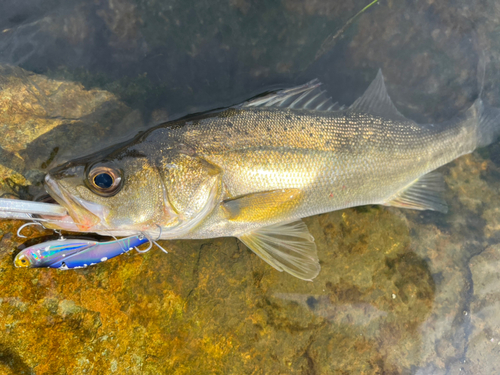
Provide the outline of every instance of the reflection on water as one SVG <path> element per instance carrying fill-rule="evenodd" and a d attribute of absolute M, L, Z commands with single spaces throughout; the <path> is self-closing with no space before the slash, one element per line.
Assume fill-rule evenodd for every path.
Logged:
<path fill-rule="evenodd" d="M 170 253 L 128 254 L 93 268 L 71 272 L 14 269 L 12 261 L 21 240 L 14 235 L 21 222 L 0 222 L 0 329 L 0 368 L 4 373 L 196 373 L 399 374 L 494 373 L 499 368 L 500 322 L 497 312 L 500 304 L 500 222 L 500 149 L 497 143 L 442 168 L 447 184 L 448 214 L 408 211 L 392 208 L 362 207 L 309 218 L 306 222 L 317 242 L 322 271 L 312 284 L 272 270 L 234 238 L 205 241 L 174 241 L 162 243 Z M 480 60 L 487 63 L 482 97 L 494 106 L 500 106 L 497 88 L 500 84 L 500 6 L 492 0 L 471 7 L 467 1 L 410 2 L 381 1 L 359 17 L 321 58 L 315 58 L 322 43 L 368 3 L 317 0 L 258 3 L 242 0 L 215 1 L 74 0 L 70 1 L 7 1 L 0 5 L 0 172 L 2 191 L 28 198 L 39 193 L 44 172 L 51 165 L 119 141 L 154 124 L 193 112 L 231 105 L 280 84 L 290 86 L 318 77 L 335 100 L 348 105 L 363 92 L 379 67 L 383 69 L 389 93 L 402 113 L 420 122 L 439 122 L 468 107 L 480 91 L 477 75 Z M 32 239 L 49 233 L 30 226 Z"/>

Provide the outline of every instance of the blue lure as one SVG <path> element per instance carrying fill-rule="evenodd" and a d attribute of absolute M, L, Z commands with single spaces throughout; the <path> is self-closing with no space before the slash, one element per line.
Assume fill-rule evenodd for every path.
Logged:
<path fill-rule="evenodd" d="M 150 241 L 145 235 L 141 234 L 108 242 L 100 242 L 89 240 L 63 238 L 38 244 L 27 248 L 23 250 L 15 257 L 14 264 L 17 267 L 32 268 L 55 268 L 65 270 L 79 268 L 84 268 L 107 260 L 127 252 L 140 245 Z"/>

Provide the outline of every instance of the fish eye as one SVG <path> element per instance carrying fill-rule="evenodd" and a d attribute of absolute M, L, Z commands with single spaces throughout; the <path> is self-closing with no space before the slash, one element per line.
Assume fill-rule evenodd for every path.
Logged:
<path fill-rule="evenodd" d="M 108 173 L 104 172 L 95 176 L 93 181 L 95 185 L 102 189 L 109 189 L 113 184 L 114 180 L 112 175 Z"/>
<path fill-rule="evenodd" d="M 106 166 L 99 165 L 95 165 L 90 168 L 88 175 L 87 180 L 92 191 L 97 194 L 103 196 L 113 196 L 120 190 L 122 178 L 121 177 L 120 171 Z"/>
<path fill-rule="evenodd" d="M 15 260 L 15 266 L 18 267 L 28 267 L 30 266 L 30 262 L 29 261 L 26 257 L 25 255 L 19 255 Z"/>

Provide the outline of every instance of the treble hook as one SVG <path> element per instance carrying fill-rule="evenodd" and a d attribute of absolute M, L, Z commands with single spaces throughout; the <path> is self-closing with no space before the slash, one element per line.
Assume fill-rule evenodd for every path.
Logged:
<path fill-rule="evenodd" d="M 32 225 L 38 225 L 42 227 L 43 229 L 47 229 L 43 224 L 39 222 L 34 221 L 22 225 L 17 231 L 17 236 L 20 238 L 28 238 L 20 233 L 26 227 Z"/>
<path fill-rule="evenodd" d="M 145 253 L 149 251 L 152 247 L 153 244 L 151 239 L 148 238 L 150 237 L 145 236 L 145 234 L 141 232 L 140 236 L 138 237 L 141 239 L 145 237 L 148 239 L 149 244 L 150 244 L 148 248 L 144 250 L 140 250 L 136 247 L 134 245 L 135 250 L 140 253 Z"/>
<path fill-rule="evenodd" d="M 159 234 L 157 238 L 158 239 L 153 240 L 151 239 L 143 233 L 141 233 L 141 236 L 144 236 L 148 239 L 149 243 L 150 244 L 148 248 L 144 250 L 140 250 L 136 247 L 134 247 L 137 252 L 142 253 L 148 252 L 151 248 L 152 248 L 153 244 L 157 246 L 160 249 L 167 254 L 168 254 L 168 251 L 158 244 L 157 242 L 161 237 L 162 231 L 162 227 L 158 225 L 156 225 L 159 229 Z"/>
<path fill-rule="evenodd" d="M 160 249 L 167 254 L 168 254 L 168 251 L 166 250 L 155 241 L 152 242 Z"/>
<path fill-rule="evenodd" d="M 168 254 L 168 251 L 166 250 L 156 242 L 161 238 L 162 231 L 162 227 L 158 225 L 156 225 L 159 229 L 159 234 L 157 238 L 157 239 L 152 241 L 157 247 L 167 254 Z"/>

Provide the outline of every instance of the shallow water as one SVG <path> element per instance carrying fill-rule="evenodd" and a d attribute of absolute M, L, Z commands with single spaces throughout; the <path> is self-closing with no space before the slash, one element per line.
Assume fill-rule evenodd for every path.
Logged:
<path fill-rule="evenodd" d="M 441 168 L 447 183 L 446 199 L 450 208 L 447 215 L 371 206 L 340 211 L 305 219 L 317 242 L 322 271 L 312 284 L 273 270 L 234 238 L 199 241 L 174 241 L 161 243 L 169 252 L 130 253 L 85 270 L 67 271 L 14 269 L 12 261 L 23 240 L 15 236 L 20 221 L 0 221 L 0 351 L 0 372 L 9 374 L 127 374 L 268 374 L 490 374 L 500 367 L 500 231 L 500 147 L 498 142 Z M 118 0 L 86 1 L 6 1 L 0 4 L 0 165 L 1 191 L 27 199 L 40 193 L 44 171 L 57 163 L 119 141 L 153 125 L 182 115 L 235 104 L 266 90 L 320 79 L 334 100 L 350 105 L 366 88 L 381 67 L 389 92 L 400 112 L 422 123 L 442 121 L 469 107 L 480 91 L 486 102 L 500 108 L 500 5 L 491 0 L 478 3 L 437 1 L 383 1 L 367 10 L 335 40 L 331 39 L 368 1 L 284 0 L 279 2 Z M 52 233 L 33 227 L 26 230 L 31 242 Z"/>

